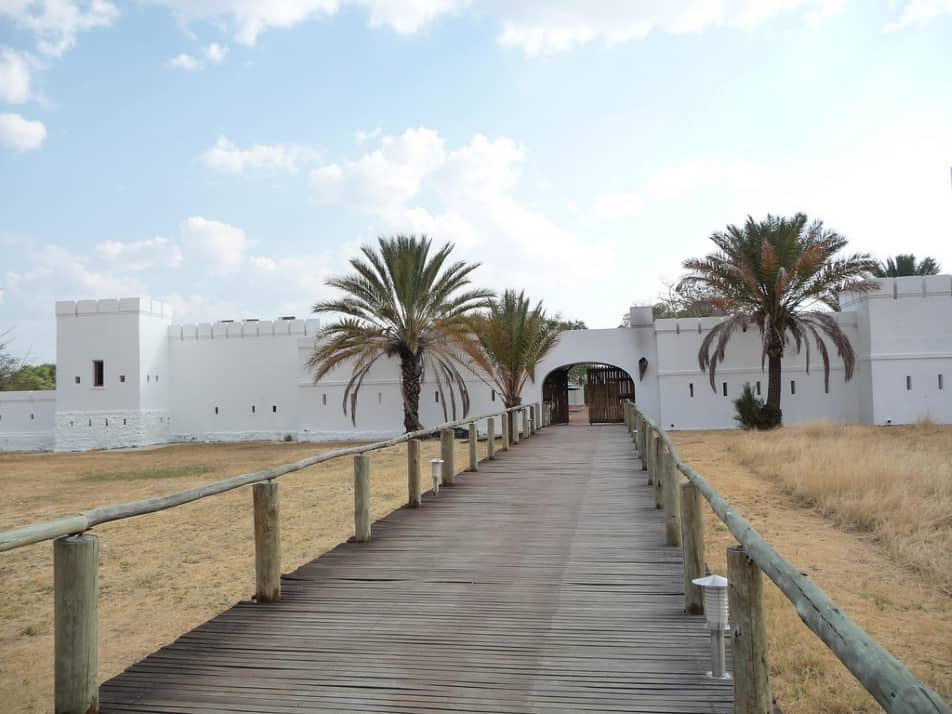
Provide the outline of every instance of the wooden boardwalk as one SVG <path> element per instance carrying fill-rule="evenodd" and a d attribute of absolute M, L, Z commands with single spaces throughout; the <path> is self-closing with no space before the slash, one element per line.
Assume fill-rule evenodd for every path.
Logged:
<path fill-rule="evenodd" d="M 295 712 L 496 712 L 731 712 L 732 684 L 705 678 L 709 665 L 708 637 L 702 618 L 682 614 L 680 549 L 664 546 L 662 520 L 623 426 L 604 426 L 552 426 L 480 466 L 480 472 L 457 477 L 457 486 L 426 497 L 421 511 L 402 509 L 374 524 L 371 544 L 345 543 L 283 578 L 283 601 L 268 605 L 243 602 L 158 651 L 102 686 L 102 712 Z"/>

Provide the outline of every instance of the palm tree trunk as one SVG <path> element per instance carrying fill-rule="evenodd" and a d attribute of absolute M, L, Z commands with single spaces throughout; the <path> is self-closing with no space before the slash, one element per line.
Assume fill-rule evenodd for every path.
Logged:
<path fill-rule="evenodd" d="M 782 360 L 782 354 L 771 354 L 774 350 L 768 350 L 768 381 L 767 400 L 763 410 L 764 428 L 772 428 L 780 426 L 782 422 L 782 412 L 780 406 L 781 402 L 782 376 L 781 364 Z"/>
<path fill-rule="evenodd" d="M 521 396 L 512 397 L 504 398 L 504 404 L 507 409 L 513 407 L 521 405 Z M 509 423 L 509 432 L 512 436 L 517 425 L 515 412 L 507 412 L 506 417 Z"/>
<path fill-rule="evenodd" d="M 419 404 L 421 388 L 421 359 L 414 355 L 401 356 L 401 384 L 403 399 L 405 432 L 408 433 L 423 428 L 419 418 Z"/>

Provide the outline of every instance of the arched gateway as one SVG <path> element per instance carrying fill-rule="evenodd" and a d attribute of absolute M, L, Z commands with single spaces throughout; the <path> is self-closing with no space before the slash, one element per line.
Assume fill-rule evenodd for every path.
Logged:
<path fill-rule="evenodd" d="M 586 410 L 588 424 L 605 423 L 618 423 L 624 421 L 623 399 L 635 399 L 635 382 L 626 370 L 612 365 L 596 363 L 592 364 L 568 365 L 554 369 L 544 379 L 542 389 L 543 401 L 552 405 L 551 423 L 570 423 L 570 410 L 574 407 Z"/>

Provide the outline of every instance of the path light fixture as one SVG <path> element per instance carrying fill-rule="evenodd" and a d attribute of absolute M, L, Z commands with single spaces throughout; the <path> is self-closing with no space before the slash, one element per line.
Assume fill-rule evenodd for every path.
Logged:
<path fill-rule="evenodd" d="M 444 464 L 444 460 L 439 458 L 435 458 L 430 460 L 431 468 L 431 474 L 433 487 L 432 488 L 434 495 L 438 494 L 442 470 L 442 465 Z"/>
<path fill-rule="evenodd" d="M 731 675 L 726 671 L 725 634 L 729 629 L 728 596 L 727 590 L 728 584 L 728 579 L 718 575 L 710 575 L 705 577 L 692 580 L 692 584 L 702 587 L 706 625 L 711 635 L 712 661 L 712 671 L 707 673 L 708 677 L 719 679 L 730 679 Z"/>

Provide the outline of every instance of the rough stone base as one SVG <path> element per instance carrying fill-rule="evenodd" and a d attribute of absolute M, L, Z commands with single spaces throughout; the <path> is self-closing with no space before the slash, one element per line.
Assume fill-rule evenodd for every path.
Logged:
<path fill-rule="evenodd" d="M 170 418 L 167 410 L 127 411 L 76 412 L 57 412 L 55 418 L 55 451 L 80 451 L 132 447 L 168 443 L 170 430 Z"/>

